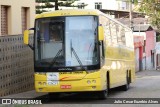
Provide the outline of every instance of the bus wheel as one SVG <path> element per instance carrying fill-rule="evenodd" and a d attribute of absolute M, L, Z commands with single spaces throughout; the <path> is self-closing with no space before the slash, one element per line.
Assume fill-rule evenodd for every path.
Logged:
<path fill-rule="evenodd" d="M 126 79 L 126 84 L 122 86 L 122 90 L 125 91 L 127 91 L 129 89 L 130 85 L 130 77 L 129 77 L 127 72 Z"/>
<path fill-rule="evenodd" d="M 109 85 L 109 72 L 107 72 L 106 77 L 106 89 L 98 92 L 98 98 L 102 100 L 106 99 L 108 97 Z"/>
<path fill-rule="evenodd" d="M 108 90 L 104 90 L 99 92 L 98 93 L 98 98 L 102 100 L 106 99 L 108 96 Z"/>

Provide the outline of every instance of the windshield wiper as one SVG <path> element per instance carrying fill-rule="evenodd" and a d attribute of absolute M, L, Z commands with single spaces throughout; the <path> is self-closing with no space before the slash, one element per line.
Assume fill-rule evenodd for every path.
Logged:
<path fill-rule="evenodd" d="M 88 72 L 83 65 L 77 54 L 75 50 L 72 46 L 72 40 L 70 41 L 71 53 L 71 57 L 72 55 L 72 51 L 75 56 L 79 64 L 84 71 Z"/>
<path fill-rule="evenodd" d="M 56 55 L 51 62 L 51 65 L 50 63 L 49 68 L 51 68 L 56 61 L 58 57 L 62 51 L 62 49 L 60 49 L 57 53 Z"/>

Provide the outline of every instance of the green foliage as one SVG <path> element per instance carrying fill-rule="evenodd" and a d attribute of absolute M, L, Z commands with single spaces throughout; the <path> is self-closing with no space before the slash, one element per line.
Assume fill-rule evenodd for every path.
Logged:
<path fill-rule="evenodd" d="M 134 4 L 138 4 L 138 0 L 130 0 L 130 2 L 132 2 Z"/>
<path fill-rule="evenodd" d="M 160 42 L 160 36 L 159 34 L 156 38 L 156 42 Z"/>
<path fill-rule="evenodd" d="M 40 6 L 36 6 L 36 14 L 39 14 L 43 12 L 47 12 L 43 9 L 46 8 L 55 8 L 55 10 L 58 10 L 58 6 L 62 6 L 71 7 L 75 7 L 75 6 L 70 5 L 76 1 L 78 0 L 36 0 L 37 3 L 45 3 L 45 5 Z M 54 5 L 49 2 L 55 2 L 55 5 Z"/>
<path fill-rule="evenodd" d="M 147 16 L 149 16 L 150 21 L 153 26 L 155 26 L 160 32 L 160 1 L 158 0 L 142 0 L 140 4 L 140 6 L 139 11 L 142 12 L 146 13 Z"/>

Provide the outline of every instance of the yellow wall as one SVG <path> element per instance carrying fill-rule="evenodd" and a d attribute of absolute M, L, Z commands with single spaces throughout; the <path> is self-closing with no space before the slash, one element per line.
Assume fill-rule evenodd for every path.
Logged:
<path fill-rule="evenodd" d="M 22 7 L 26 7 L 30 9 L 27 12 L 27 14 L 28 18 L 27 16 L 28 21 L 27 24 L 27 28 L 30 28 L 34 26 L 35 12 L 35 0 L 0 0 L 0 11 L 1 9 L 1 5 L 8 6 L 9 6 L 8 15 L 8 35 L 22 34 L 22 26 L 21 13 L 21 9 Z M 1 10 L 0 12 L 0 31 L 1 31 Z M 1 36 L 1 32 L 0 32 L 0 36 Z"/>

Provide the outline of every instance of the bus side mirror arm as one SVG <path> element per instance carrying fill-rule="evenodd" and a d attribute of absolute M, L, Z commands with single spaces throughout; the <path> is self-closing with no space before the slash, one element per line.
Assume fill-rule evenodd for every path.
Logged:
<path fill-rule="evenodd" d="M 33 45 L 32 47 L 29 43 L 28 45 L 33 51 L 35 49 Z"/>
<path fill-rule="evenodd" d="M 31 28 L 28 30 L 35 30 L 35 28 Z"/>

